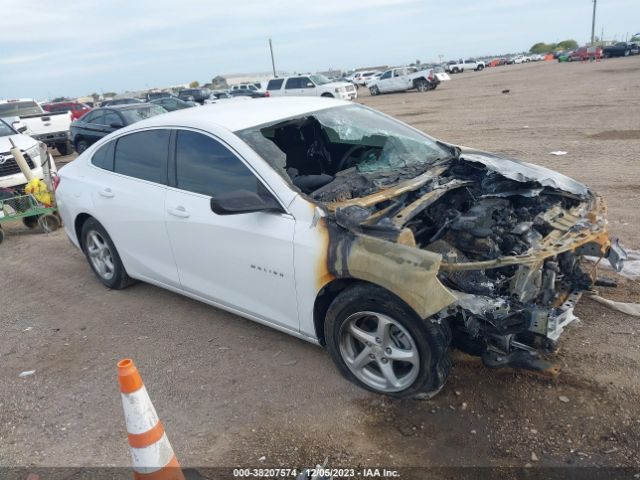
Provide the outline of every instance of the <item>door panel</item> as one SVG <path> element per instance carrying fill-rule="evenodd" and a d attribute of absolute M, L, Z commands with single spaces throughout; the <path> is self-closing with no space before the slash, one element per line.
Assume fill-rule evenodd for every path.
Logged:
<path fill-rule="evenodd" d="M 169 140 L 169 132 L 164 130 L 151 130 L 123 136 L 115 141 L 115 158 L 113 162 L 114 173 L 97 167 L 97 173 L 88 177 L 93 180 L 92 198 L 98 218 L 112 238 L 129 274 L 138 278 L 149 279 L 179 288 L 179 280 L 164 221 L 166 185 L 161 184 L 163 177 L 166 178 L 166 170 Z M 111 165 L 110 161 L 102 164 Z"/>
<path fill-rule="evenodd" d="M 215 302 L 240 310 L 268 321 L 295 330 L 299 330 L 293 266 L 293 252 L 294 218 L 284 214 L 259 212 L 234 215 L 217 215 L 210 209 L 210 198 L 200 195 L 169 188 L 167 192 L 165 220 L 179 272 L 180 282 L 184 290 Z"/>
<path fill-rule="evenodd" d="M 295 221 L 290 215 L 273 211 L 220 215 L 211 210 L 211 197 L 243 191 L 252 193 L 261 197 L 272 196 L 255 174 L 231 149 L 217 139 L 203 133 L 179 129 L 175 135 L 175 153 L 170 162 L 170 186 L 167 191 L 165 221 L 179 273 L 182 288 L 186 291 L 298 332 L 299 326 L 293 264 L 293 242 Z"/>

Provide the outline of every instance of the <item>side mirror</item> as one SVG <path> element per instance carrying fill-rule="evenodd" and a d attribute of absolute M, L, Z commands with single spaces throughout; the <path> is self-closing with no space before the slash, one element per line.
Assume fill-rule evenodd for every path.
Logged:
<path fill-rule="evenodd" d="M 19 133 L 25 133 L 28 129 L 26 125 L 20 121 L 16 121 L 12 123 L 13 128 Z"/>
<path fill-rule="evenodd" d="M 315 84 L 311 82 L 307 82 L 306 87 L 307 88 L 314 88 L 315 86 Z"/>
<path fill-rule="evenodd" d="M 118 122 L 113 122 L 109 124 L 111 126 L 109 127 L 117 129 L 125 127 L 124 126 L 122 123 Z"/>
<path fill-rule="evenodd" d="M 230 215 L 264 211 L 282 212 L 282 209 L 278 202 L 272 197 L 265 198 L 258 195 L 256 193 L 245 190 L 235 190 L 235 191 L 224 193 L 211 198 L 210 205 L 213 212 L 219 215 Z"/>

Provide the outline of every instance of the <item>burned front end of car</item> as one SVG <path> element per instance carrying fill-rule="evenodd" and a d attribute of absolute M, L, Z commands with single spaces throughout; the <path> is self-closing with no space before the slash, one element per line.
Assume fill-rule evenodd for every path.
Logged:
<path fill-rule="evenodd" d="M 280 169 L 301 192 L 325 211 L 324 224 L 329 233 L 327 269 L 334 278 L 355 278 L 379 284 L 400 297 L 427 321 L 449 323 L 455 347 L 481 356 L 488 367 L 512 366 L 538 370 L 554 369 L 540 354 L 553 350 L 564 328 L 575 319 L 572 311 L 582 292 L 593 284 L 595 269 L 581 260 L 584 255 L 606 258 L 619 270 L 625 258 L 624 250 L 608 236 L 605 204 L 602 198 L 577 181 L 545 168 L 490 154 L 445 144 L 370 110 L 354 105 L 285 121 L 244 135 L 246 141 L 269 140 L 269 145 L 257 143 L 262 152 L 273 154 L 274 145 L 282 155 Z"/>
<path fill-rule="evenodd" d="M 364 198 L 352 199 L 331 204 L 337 222 L 352 231 L 381 237 L 441 255 L 437 277 L 456 300 L 431 317 L 431 321 L 447 321 L 453 329 L 453 344 L 466 352 L 482 356 L 485 365 L 492 367 L 507 366 L 554 371 L 555 367 L 543 359 L 539 353 L 553 351 L 564 328 L 575 319 L 573 309 L 582 291 L 590 288 L 594 279 L 594 267 L 582 261 L 584 255 L 607 258 L 617 270 L 621 268 L 625 253 L 617 243 L 610 240 L 607 231 L 606 208 L 603 199 L 583 185 L 558 173 L 539 167 L 481 152 L 466 150 L 428 169 L 415 189 L 407 184 Z"/>

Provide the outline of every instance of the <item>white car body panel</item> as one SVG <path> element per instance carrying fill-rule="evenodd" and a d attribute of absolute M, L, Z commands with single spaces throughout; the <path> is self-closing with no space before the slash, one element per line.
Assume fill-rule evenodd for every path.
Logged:
<path fill-rule="evenodd" d="M 80 214 L 92 215 L 105 227 L 112 239 L 130 276 L 200 300 L 318 344 L 314 328 L 313 307 L 318 292 L 330 278 L 328 271 L 319 276 L 328 240 L 318 224 L 323 212 L 292 189 L 273 168 L 233 132 L 244 128 L 348 103 L 317 98 L 288 100 L 267 98 L 244 102 L 226 102 L 197 109 L 181 110 L 148 119 L 119 130 L 97 142 L 60 171 L 61 181 L 56 193 L 65 231 L 75 246 L 80 247 L 74 224 Z M 197 130 L 222 142 L 244 162 L 282 205 L 284 213 L 260 212 L 237 215 L 216 215 L 210 209 L 210 197 L 126 176 L 94 166 L 89 162 L 96 150 L 106 143 L 125 135 L 153 128 Z M 260 102 L 262 108 L 255 109 L 255 102 Z"/>

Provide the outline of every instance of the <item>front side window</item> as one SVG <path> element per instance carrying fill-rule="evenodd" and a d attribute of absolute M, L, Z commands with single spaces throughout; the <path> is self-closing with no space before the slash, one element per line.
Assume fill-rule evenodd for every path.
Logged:
<path fill-rule="evenodd" d="M 177 188 L 213 197 L 220 194 L 241 190 L 245 190 L 258 194 L 263 188 L 257 178 L 239 158 L 221 143 L 203 134 L 180 129 L 177 133 L 176 144 L 176 174 Z"/>
<path fill-rule="evenodd" d="M 300 79 L 299 77 L 300 88 L 314 88 L 315 86 L 311 80 L 307 77 L 301 77 Z"/>
<path fill-rule="evenodd" d="M 114 167 L 115 172 L 132 177 L 157 183 L 165 183 L 164 167 L 167 159 L 170 134 L 169 130 L 158 129 L 139 132 L 124 136 L 118 139 L 115 150 Z"/>
<path fill-rule="evenodd" d="M 302 80 L 298 77 L 293 77 L 286 80 L 285 89 L 293 89 L 302 88 L 300 80 Z"/>
<path fill-rule="evenodd" d="M 387 71 L 379 78 L 384 79 L 392 78 L 391 77 L 392 71 Z"/>

